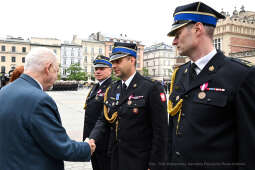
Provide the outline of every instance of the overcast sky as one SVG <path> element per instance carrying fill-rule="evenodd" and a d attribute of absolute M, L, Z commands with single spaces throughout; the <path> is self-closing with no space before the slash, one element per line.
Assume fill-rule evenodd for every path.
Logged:
<path fill-rule="evenodd" d="M 18 36 L 26 38 L 33 36 L 40 37 L 50 37 L 70 41 L 74 33 L 81 38 L 87 38 L 89 34 L 96 32 L 100 32 L 114 35 L 125 34 L 131 39 L 140 40 L 143 44 L 148 45 L 155 43 L 163 42 L 171 44 L 171 39 L 166 36 L 170 28 L 173 21 L 172 15 L 176 6 L 187 4 L 196 1 L 188 0 L 106 0 L 1 0 L 1 7 L 0 11 L 1 21 L 0 36 L 3 37 L 7 35 Z M 202 0 L 202 1 L 220 12 L 222 8 L 232 14 L 235 6 L 239 12 L 241 6 L 244 5 L 246 11 L 255 11 L 255 4 L 253 0 Z"/>

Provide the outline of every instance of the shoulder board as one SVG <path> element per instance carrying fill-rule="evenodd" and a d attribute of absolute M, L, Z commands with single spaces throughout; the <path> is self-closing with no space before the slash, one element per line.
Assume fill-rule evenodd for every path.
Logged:
<path fill-rule="evenodd" d="M 232 58 L 231 56 L 231 60 L 240 64 L 244 65 L 248 67 L 251 67 L 255 65 L 251 62 L 243 59 L 237 58 Z"/>

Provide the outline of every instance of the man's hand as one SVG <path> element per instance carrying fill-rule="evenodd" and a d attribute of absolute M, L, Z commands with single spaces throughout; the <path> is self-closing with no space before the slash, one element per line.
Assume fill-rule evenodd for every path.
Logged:
<path fill-rule="evenodd" d="M 93 139 L 86 138 L 85 141 L 86 142 L 90 145 L 91 152 L 91 156 L 93 154 L 96 148 L 95 140 Z"/>

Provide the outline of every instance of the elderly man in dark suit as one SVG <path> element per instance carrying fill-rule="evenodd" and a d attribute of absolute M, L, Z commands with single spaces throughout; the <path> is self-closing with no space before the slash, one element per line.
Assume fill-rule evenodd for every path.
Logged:
<path fill-rule="evenodd" d="M 111 157 L 111 170 L 164 170 L 167 153 L 167 116 L 166 97 L 162 85 L 158 82 L 147 79 L 140 75 L 136 70 L 136 56 L 137 48 L 136 44 L 124 43 L 115 43 L 110 60 L 111 60 L 115 75 L 122 79 L 112 84 L 105 94 L 104 105 L 104 113 L 102 119 L 99 120 L 90 135 L 91 140 L 94 139 L 96 143 L 100 141 L 104 133 L 110 128 L 109 152 Z"/>
<path fill-rule="evenodd" d="M 221 52 L 215 49 L 213 43 L 213 36 L 216 25 L 218 19 L 224 19 L 225 17 L 207 5 L 201 2 L 196 2 L 189 4 L 177 7 L 174 13 L 174 23 L 172 28 L 168 35 L 174 37 L 173 43 L 181 56 L 188 56 L 191 61 L 179 67 L 172 75 L 171 87 L 169 100 L 170 126 L 170 142 L 172 140 L 170 156 L 172 164 L 170 164 L 173 170 L 202 170 L 206 169 L 215 170 L 255 170 L 255 164 L 254 160 L 255 144 L 255 67 L 250 63 L 243 60 L 227 57 Z"/>
<path fill-rule="evenodd" d="M 0 101 L 1 105 L 0 110 L 0 170 L 64 170 L 64 164 L 63 160 L 70 161 L 89 161 L 91 154 L 95 148 L 93 144 L 86 142 L 77 142 L 70 139 L 62 125 L 57 106 L 53 99 L 48 95 L 44 91 L 49 89 L 53 84 L 57 78 L 58 72 L 58 65 L 56 55 L 50 50 L 46 48 L 34 48 L 26 57 L 24 72 L 17 80 L 1 89 L 0 94 Z"/>

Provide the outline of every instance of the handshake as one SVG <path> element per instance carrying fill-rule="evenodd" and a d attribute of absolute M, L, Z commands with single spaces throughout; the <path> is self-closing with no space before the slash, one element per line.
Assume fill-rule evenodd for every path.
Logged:
<path fill-rule="evenodd" d="M 91 151 L 91 156 L 93 154 L 96 148 L 95 140 L 93 139 L 86 138 L 85 141 L 86 142 L 89 144 Z"/>

